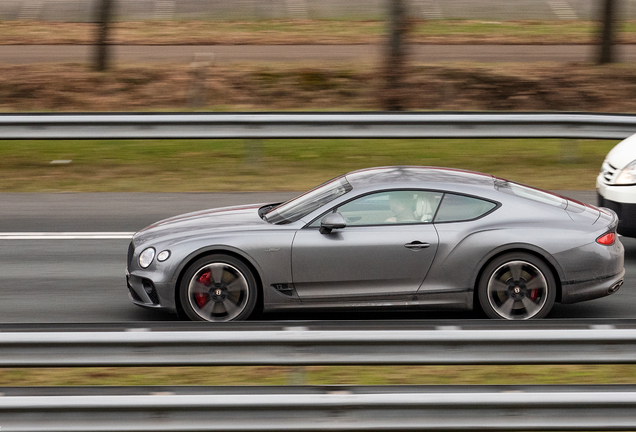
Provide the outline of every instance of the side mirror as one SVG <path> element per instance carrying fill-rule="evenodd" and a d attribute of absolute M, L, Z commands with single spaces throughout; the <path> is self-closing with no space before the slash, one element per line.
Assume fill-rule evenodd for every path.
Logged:
<path fill-rule="evenodd" d="M 334 229 L 341 229 L 346 227 L 346 222 L 344 218 L 341 214 L 336 212 L 337 213 L 331 213 L 327 215 L 321 220 L 320 233 L 323 234 L 329 234 Z"/>

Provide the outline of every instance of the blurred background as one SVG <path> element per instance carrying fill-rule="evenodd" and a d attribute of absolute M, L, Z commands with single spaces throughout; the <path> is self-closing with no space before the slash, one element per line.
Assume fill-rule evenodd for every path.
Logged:
<path fill-rule="evenodd" d="M 601 70 L 590 66 L 636 60 L 636 21 L 636 0 L 477 0 L 353 0 L 348 2 L 308 0 L 242 0 L 233 2 L 186 0 L 7 0 L 0 2 L 0 63 L 2 70 L 0 110 L 106 110 L 199 108 L 229 110 L 277 109 L 364 110 L 374 109 L 631 111 L 634 75 L 628 67 L 615 66 Z M 92 75 L 87 72 L 111 70 L 110 75 Z M 601 43 L 608 48 L 601 54 Z"/>
<path fill-rule="evenodd" d="M 634 112 L 636 106 L 636 0 L 323 0 L 233 0 L 4 0 L 0 2 L 0 112 L 241 111 L 549 111 Z M 346 171 L 373 165 L 410 164 L 450 166 L 483 171 L 550 189 L 591 189 L 604 156 L 616 141 L 542 140 L 529 144 L 520 140 L 402 140 L 206 141 L 188 142 L 168 140 L 154 142 L 125 141 L 5 142 L 0 152 L 0 192 L 137 191 L 301 190 Z M 200 172 L 211 164 L 208 181 L 199 181 Z M 72 163 L 50 165 L 58 159 Z M 518 163 L 509 164 L 512 155 Z"/>

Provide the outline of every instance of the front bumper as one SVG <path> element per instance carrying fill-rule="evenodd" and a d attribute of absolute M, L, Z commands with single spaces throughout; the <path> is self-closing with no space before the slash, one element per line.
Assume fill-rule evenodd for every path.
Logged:
<path fill-rule="evenodd" d="M 129 300 L 138 306 L 150 309 L 161 309 L 170 312 L 176 312 L 177 308 L 173 300 L 172 291 L 168 284 L 162 284 L 155 282 L 149 278 L 132 274 L 126 268 L 126 285 L 128 288 L 128 296 Z"/>
<path fill-rule="evenodd" d="M 153 309 L 160 309 L 172 312 L 177 312 L 176 307 L 171 299 L 169 295 L 171 291 L 169 287 L 162 284 L 157 284 L 148 278 L 132 275 L 126 271 L 126 281 L 129 292 L 129 300 L 136 305 L 146 308 Z"/>
<path fill-rule="evenodd" d="M 627 237 L 636 237 L 636 204 L 622 202 L 618 202 L 605 198 L 602 194 L 601 196 L 600 189 L 598 194 L 597 194 L 599 206 L 608 208 L 616 212 L 619 218 L 619 223 L 617 229 L 618 233 Z"/>
<path fill-rule="evenodd" d="M 130 301 L 136 305 L 146 308 L 153 309 L 160 309 L 172 312 L 176 312 L 176 305 L 174 299 L 174 291 L 170 282 L 170 270 L 166 271 L 166 267 L 162 265 L 158 270 L 156 264 L 151 265 L 149 269 L 142 269 L 136 264 L 138 259 L 138 252 L 135 251 L 134 241 L 129 244 L 126 271 L 126 284 Z"/>
<path fill-rule="evenodd" d="M 624 269 L 616 275 L 606 278 L 588 281 L 566 284 L 562 285 L 561 300 L 562 304 L 574 303 L 599 298 L 612 294 L 620 288 L 624 279 L 625 271 Z"/>
<path fill-rule="evenodd" d="M 155 308 L 161 307 L 160 302 L 154 283 L 148 279 L 132 276 L 126 270 L 126 281 L 129 292 L 129 297 L 131 301 L 137 305 L 146 307 Z"/>

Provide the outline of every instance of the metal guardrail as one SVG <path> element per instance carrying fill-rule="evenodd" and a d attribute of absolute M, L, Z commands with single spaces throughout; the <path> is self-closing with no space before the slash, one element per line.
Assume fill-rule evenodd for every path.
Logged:
<path fill-rule="evenodd" d="M 4 430 L 39 431 L 79 430 L 86 431 L 139 430 L 150 431 L 270 431 L 293 430 L 302 431 L 461 430 L 636 430 L 636 386 L 501 386 L 446 386 L 366 389 L 362 387 L 325 386 L 321 387 L 215 388 L 198 388 L 146 390 L 134 387 L 119 392 L 108 388 L 27 390 L 0 387 L 0 426 Z M 428 330 L 310 330 L 300 327 L 266 331 L 242 330 L 155 331 L 148 329 L 125 331 L 0 331 L 0 367 L 95 366 L 252 365 L 473 364 L 533 364 L 636 363 L 636 329 L 605 325 L 587 329 L 560 329 L 515 325 L 508 329 L 485 330 L 444 327 Z"/>
<path fill-rule="evenodd" d="M 252 388 L 241 391 L 183 394 L 161 391 L 148 395 L 123 394 L 42 396 L 0 396 L 0 422 L 3 430 L 40 431 L 81 430 L 85 432 L 98 431 L 289 431 L 377 431 L 502 430 L 513 431 L 546 430 L 592 430 L 599 431 L 636 429 L 636 393 L 632 387 L 580 388 L 571 390 L 567 387 L 546 388 L 519 387 L 492 389 L 442 387 L 438 389 L 416 388 L 379 391 L 360 391 L 359 387 L 329 388 L 317 393 L 315 388 L 282 391 L 275 387 L 259 392 Z"/>
<path fill-rule="evenodd" d="M 0 332 L 0 367 L 149 366 L 197 365 L 201 366 L 244 365 L 361 365 L 414 364 L 423 365 L 490 364 L 597 364 L 636 363 L 636 329 L 611 329 L 565 330 L 543 329 L 479 330 L 460 330 L 443 328 L 439 330 L 400 330 L 372 331 L 360 330 L 340 331 L 336 330 L 312 331 L 297 327 L 279 331 L 143 331 L 121 332 Z"/>
<path fill-rule="evenodd" d="M 587 139 L 622 139 L 636 133 L 636 115 L 557 113 L 441 113 L 212 113 L 190 114 L 183 113 L 161 114 L 0 114 L 0 139 L 220 139 L 317 138 L 562 138 Z"/>

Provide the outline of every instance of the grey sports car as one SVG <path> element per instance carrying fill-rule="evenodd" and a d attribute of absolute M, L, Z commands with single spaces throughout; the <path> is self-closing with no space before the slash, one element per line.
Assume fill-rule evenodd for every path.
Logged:
<path fill-rule="evenodd" d="M 431 167 L 379 167 L 351 172 L 329 181 L 285 203 L 251 205 L 202 211 L 163 220 L 136 233 L 129 247 L 126 271 L 130 300 L 141 307 L 166 309 L 194 320 L 226 321 L 247 319 L 254 310 L 269 311 L 306 308 L 341 309 L 352 310 L 356 308 L 463 309 L 481 308 L 490 318 L 514 320 L 545 317 L 555 302 L 572 303 L 610 295 L 621 287 L 624 275 L 624 248 L 616 236 L 617 215 L 609 209 L 601 209 L 543 191 L 481 173 Z"/>

